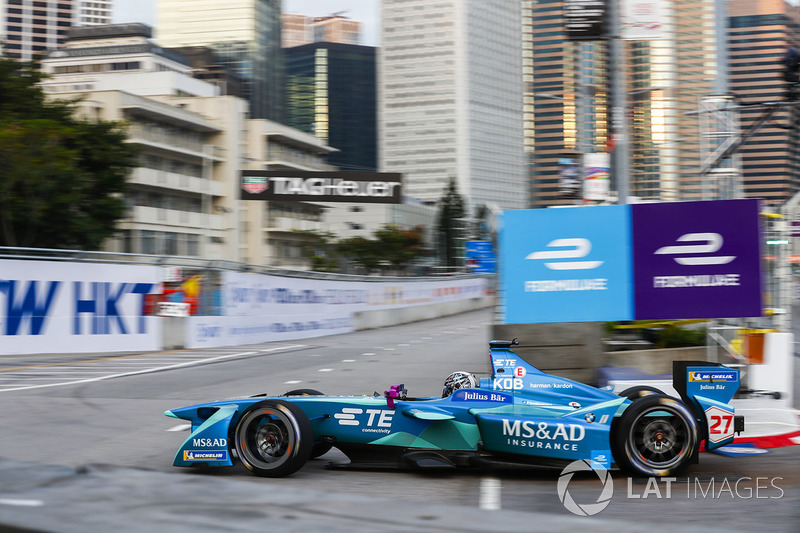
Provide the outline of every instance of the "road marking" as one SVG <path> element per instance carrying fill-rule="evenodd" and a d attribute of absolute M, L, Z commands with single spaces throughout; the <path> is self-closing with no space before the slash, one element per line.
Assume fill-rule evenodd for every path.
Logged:
<path fill-rule="evenodd" d="M 0 499 L 0 505 L 18 506 L 29 507 L 36 507 L 44 505 L 44 502 L 40 500 L 18 499 Z"/>
<path fill-rule="evenodd" d="M 189 424 L 181 424 L 168 429 L 167 430 L 167 431 L 172 432 L 182 431 L 186 431 L 191 429 L 191 425 Z"/>
<path fill-rule="evenodd" d="M 353 359 L 346 359 L 341 361 L 341 362 L 346 363 L 353 363 L 357 361 Z"/>
<path fill-rule="evenodd" d="M 331 372 L 335 369 L 329 368 L 321 368 L 323 369 L 319 369 L 318 372 Z"/>
<path fill-rule="evenodd" d="M 501 510 L 501 483 L 500 479 L 491 477 L 486 477 L 481 479 L 480 486 L 480 493 L 479 508 L 485 510 Z"/>
<path fill-rule="evenodd" d="M 393 351 L 396 349 L 394 348 L 382 348 L 386 351 Z"/>
<path fill-rule="evenodd" d="M 302 382 L 301 380 L 290 380 L 283 383 L 285 384 L 292 385 L 294 384 L 298 384 Z"/>
<path fill-rule="evenodd" d="M 107 375 L 58 383 L 42 384 L 0 389 L 0 392 L 5 392 L 27 390 L 60 386 L 92 383 L 116 378 L 127 377 L 152 373 L 163 371 L 202 365 L 207 363 L 258 354 L 259 352 L 242 352 L 195 360 L 163 366 L 156 367 L 140 370 Z M 304 347 L 307 345 L 288 345 L 273 348 L 269 351 L 284 350 Z"/>
<path fill-rule="evenodd" d="M 410 345 L 406 343 L 402 343 L 397 345 L 400 347 L 407 347 Z"/>
<path fill-rule="evenodd" d="M 364 353 L 361 355 L 366 356 L 372 356 L 376 354 L 372 352 L 366 352 L 368 353 Z"/>

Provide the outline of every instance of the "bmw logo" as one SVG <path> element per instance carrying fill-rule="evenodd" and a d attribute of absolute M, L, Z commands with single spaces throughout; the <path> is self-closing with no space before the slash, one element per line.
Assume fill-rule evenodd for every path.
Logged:
<path fill-rule="evenodd" d="M 588 413 L 585 415 L 585 419 L 587 423 L 591 423 L 595 421 L 595 415 L 592 413 Z"/>

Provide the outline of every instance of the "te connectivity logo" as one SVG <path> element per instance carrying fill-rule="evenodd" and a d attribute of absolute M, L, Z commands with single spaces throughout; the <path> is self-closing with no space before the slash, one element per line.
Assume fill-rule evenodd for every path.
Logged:
<path fill-rule="evenodd" d="M 658 249 L 654 253 L 658 255 L 668 255 L 679 256 L 671 258 L 680 265 L 692 266 L 725 265 L 736 259 L 736 256 L 701 256 L 687 257 L 683 254 L 714 254 L 720 250 L 724 241 L 723 237 L 718 233 L 688 233 L 680 236 L 677 241 L 685 244 L 666 246 Z"/>

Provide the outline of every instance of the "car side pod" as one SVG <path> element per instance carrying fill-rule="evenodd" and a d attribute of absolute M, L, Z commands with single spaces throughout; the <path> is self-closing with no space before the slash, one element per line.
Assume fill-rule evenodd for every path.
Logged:
<path fill-rule="evenodd" d="M 239 407 L 234 404 L 222 406 L 194 430 L 181 446 L 175 456 L 173 466 L 189 466 L 201 464 L 212 466 L 232 466 L 233 462 L 230 456 L 228 441 L 228 430 L 231 424 L 231 420 L 236 414 Z M 166 411 L 167 416 L 177 417 L 174 412 Z"/>

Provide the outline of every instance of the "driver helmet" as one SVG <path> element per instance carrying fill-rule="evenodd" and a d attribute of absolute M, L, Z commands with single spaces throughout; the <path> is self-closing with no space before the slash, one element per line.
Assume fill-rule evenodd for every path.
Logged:
<path fill-rule="evenodd" d="M 450 374 L 445 380 L 442 397 L 447 397 L 455 391 L 455 390 L 463 388 L 476 388 L 480 385 L 478 379 L 471 373 L 463 371 L 457 371 Z"/>

